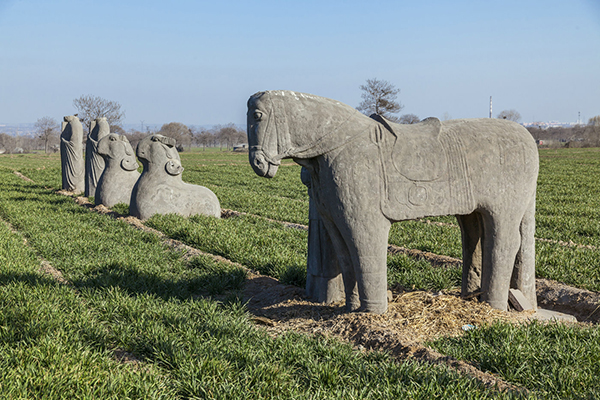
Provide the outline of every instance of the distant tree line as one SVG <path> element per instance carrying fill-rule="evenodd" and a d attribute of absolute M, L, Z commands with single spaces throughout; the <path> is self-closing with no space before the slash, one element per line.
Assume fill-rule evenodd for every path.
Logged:
<path fill-rule="evenodd" d="M 155 131 L 149 130 L 142 132 L 138 130 L 132 130 L 124 133 L 134 148 L 141 139 L 149 134 L 156 133 L 176 139 L 180 151 L 194 147 L 200 147 L 205 148 L 209 147 L 222 148 L 232 150 L 234 146 L 247 143 L 246 131 L 238 128 L 232 123 L 224 125 L 216 125 L 209 129 L 199 128 L 193 126 L 189 127 L 179 122 L 171 122 L 163 125 L 160 129 Z"/>
<path fill-rule="evenodd" d="M 148 129 L 144 132 L 133 129 L 126 133 L 121 124 L 125 114 L 118 102 L 107 100 L 97 96 L 83 95 L 72 102 L 83 125 L 89 129 L 90 122 L 99 117 L 107 117 L 112 132 L 126 135 L 134 148 L 143 137 L 155 133 L 175 138 L 180 152 L 193 147 L 217 147 L 232 150 L 236 145 L 246 143 L 246 132 L 233 124 L 217 125 L 209 129 L 198 128 L 177 122 L 166 123 L 158 130 Z M 375 113 L 394 121 L 405 124 L 413 124 L 420 121 L 419 117 L 413 114 L 395 115 L 405 107 L 395 99 L 400 91 L 392 83 L 376 79 L 367 79 L 366 84 L 360 86 L 363 102 L 356 108 L 367 115 Z M 564 146 L 569 147 L 600 147 L 600 114 L 589 119 L 588 124 L 571 127 L 555 127 L 544 129 L 540 127 L 527 127 L 529 131 L 536 140 L 554 147 Z M 23 136 L 13 136 L 0 132 L 0 153 L 20 153 L 43 149 L 46 153 L 58 151 L 59 145 L 60 123 L 50 117 L 42 117 L 35 123 L 36 133 L 35 137 Z M 516 110 L 503 110 L 496 118 L 518 122 L 522 117 Z"/>
<path fill-rule="evenodd" d="M 77 115 L 82 123 L 85 134 L 89 130 L 91 121 L 99 117 L 106 117 L 110 126 L 111 132 L 126 135 L 134 148 L 143 137 L 155 133 L 171 137 L 176 140 L 179 152 L 194 146 L 199 147 L 216 147 L 231 149 L 236 145 L 246 143 L 246 131 L 237 128 L 234 124 L 217 125 L 209 129 L 190 127 L 178 122 L 172 122 L 165 124 L 158 130 L 152 130 L 148 129 L 144 132 L 133 129 L 127 132 L 122 128 L 122 121 L 125 115 L 120 103 L 104 99 L 97 96 L 83 95 L 72 102 L 77 111 Z M 53 118 L 47 116 L 38 119 L 35 125 L 35 137 L 25 136 L 13 136 L 0 132 L 0 154 L 7 153 L 22 153 L 37 150 L 43 150 L 47 153 L 59 150 L 61 124 Z M 87 138 L 84 133 L 84 144 Z"/>
<path fill-rule="evenodd" d="M 224 125 L 216 125 L 209 129 L 193 127 L 189 127 L 181 123 L 173 122 L 163 125 L 159 130 L 148 130 L 144 132 L 133 129 L 127 132 L 119 126 L 111 127 L 111 132 L 125 135 L 135 149 L 139 141 L 147 135 L 156 133 L 176 139 L 179 151 L 188 150 L 192 147 L 212 148 L 220 148 L 224 150 L 233 150 L 234 146 L 247 143 L 245 130 L 240 129 L 232 123 Z M 0 132 L 0 154 L 28 153 L 35 151 L 43 151 L 47 153 L 59 151 L 60 124 L 50 117 L 39 118 L 36 124 L 36 136 L 14 136 Z"/>
<path fill-rule="evenodd" d="M 577 125 L 569 127 L 556 127 L 544 128 L 535 126 L 531 127 L 527 127 L 528 130 L 540 145 L 544 147 L 600 147 L 600 115 L 594 117 L 589 120 L 587 125 Z"/>

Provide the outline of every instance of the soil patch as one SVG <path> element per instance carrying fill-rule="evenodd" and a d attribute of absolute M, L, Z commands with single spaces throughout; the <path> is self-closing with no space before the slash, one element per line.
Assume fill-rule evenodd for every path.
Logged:
<path fill-rule="evenodd" d="M 483 372 L 472 365 L 441 354 L 427 347 L 423 343 L 444 336 L 453 336 L 460 335 L 464 329 L 475 329 L 482 324 L 498 320 L 520 322 L 530 317 L 532 313 L 503 312 L 491 308 L 485 303 L 461 299 L 458 290 L 448 292 L 432 293 L 421 291 L 393 293 L 393 301 L 389 303 L 388 311 L 381 315 L 362 313 L 346 313 L 344 303 L 335 303 L 329 305 L 314 303 L 305 298 L 303 290 L 294 286 L 282 284 L 274 278 L 258 275 L 250 275 L 244 288 L 244 299 L 250 312 L 254 315 L 253 320 L 273 335 L 278 335 L 291 330 L 298 332 L 335 338 L 351 343 L 360 350 L 381 350 L 389 352 L 398 359 L 414 359 L 435 364 L 443 364 L 474 377 L 490 387 L 495 386 L 501 390 L 523 390 L 506 382 L 491 374 Z"/>

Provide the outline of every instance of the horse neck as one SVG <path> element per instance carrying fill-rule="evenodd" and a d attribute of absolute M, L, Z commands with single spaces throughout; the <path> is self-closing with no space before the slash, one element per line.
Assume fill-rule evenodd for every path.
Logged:
<path fill-rule="evenodd" d="M 361 135 L 368 133 L 370 129 L 376 128 L 378 124 L 369 118 L 357 118 L 353 115 L 343 122 L 329 131 L 321 132 L 317 132 L 310 130 L 302 130 L 300 134 L 296 134 L 292 136 L 293 147 L 289 154 L 290 157 L 301 159 L 312 158 L 322 155 L 341 147 Z"/>

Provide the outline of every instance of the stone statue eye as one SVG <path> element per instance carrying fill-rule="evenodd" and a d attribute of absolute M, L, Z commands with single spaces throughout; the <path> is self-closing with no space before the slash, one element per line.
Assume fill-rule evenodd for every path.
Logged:
<path fill-rule="evenodd" d="M 258 111 L 255 111 L 253 115 L 255 120 L 258 121 L 260 121 L 263 115 L 263 113 Z"/>

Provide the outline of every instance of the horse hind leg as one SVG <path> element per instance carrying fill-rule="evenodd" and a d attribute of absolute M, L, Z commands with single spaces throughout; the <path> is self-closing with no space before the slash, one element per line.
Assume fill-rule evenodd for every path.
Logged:
<path fill-rule="evenodd" d="M 513 218 L 505 213 L 503 218 L 494 218 L 490 215 L 483 215 L 483 225 L 484 229 L 482 254 L 481 299 L 489 304 L 493 308 L 506 311 L 508 304 L 508 294 L 517 255 L 521 244 L 520 225 L 522 218 Z"/>
<path fill-rule="evenodd" d="M 483 223 L 481 214 L 478 212 L 474 212 L 468 215 L 456 215 L 461 231 L 463 264 L 461 294 L 464 297 L 468 297 L 481 290 L 481 283 L 482 263 L 483 257 L 482 252 L 483 230 Z"/>
<path fill-rule="evenodd" d="M 519 289 L 530 302 L 535 310 L 537 307 L 537 298 L 535 286 L 535 196 L 533 196 L 520 224 L 520 236 L 521 240 L 520 247 L 517 254 L 511 279 L 511 288 Z"/>

